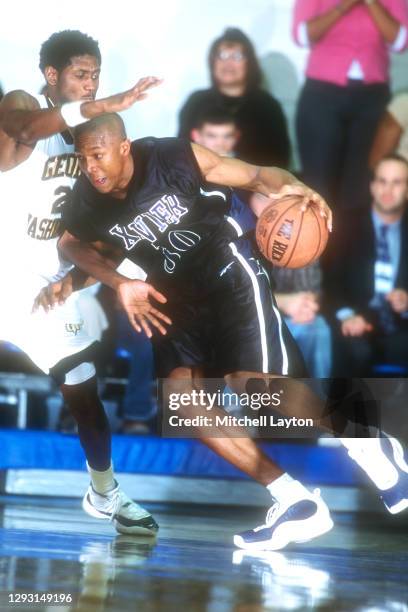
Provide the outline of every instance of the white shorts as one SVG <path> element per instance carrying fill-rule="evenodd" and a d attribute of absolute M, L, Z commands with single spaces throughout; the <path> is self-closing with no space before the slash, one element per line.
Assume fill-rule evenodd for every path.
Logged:
<path fill-rule="evenodd" d="M 35 313 L 31 313 L 34 296 L 38 294 L 37 287 L 33 290 L 13 284 L 7 286 L 7 291 L 0 303 L 0 340 L 10 342 L 25 352 L 40 369 L 49 374 L 51 369 L 62 360 L 78 353 L 92 345 L 96 340 L 85 331 L 85 323 L 78 306 L 78 293 L 73 293 L 63 305 L 56 305 L 54 309 L 46 313 L 41 309 Z M 88 363 L 86 368 L 76 369 L 82 361 L 71 364 L 72 376 L 72 381 L 67 377 L 66 384 L 76 384 L 92 377 L 95 373 L 94 365 Z"/>

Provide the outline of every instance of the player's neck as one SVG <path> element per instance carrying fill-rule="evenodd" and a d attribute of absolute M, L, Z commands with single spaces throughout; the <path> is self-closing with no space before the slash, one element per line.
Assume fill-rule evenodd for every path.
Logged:
<path fill-rule="evenodd" d="M 116 187 L 111 193 L 112 197 L 119 199 L 125 199 L 127 195 L 129 185 L 133 177 L 134 171 L 134 162 L 131 153 L 126 159 L 123 171 Z"/>
<path fill-rule="evenodd" d="M 55 88 L 51 87 L 49 85 L 44 89 L 43 93 L 46 99 L 49 106 L 52 107 L 56 107 L 61 106 L 61 101 L 58 96 L 56 91 Z"/>

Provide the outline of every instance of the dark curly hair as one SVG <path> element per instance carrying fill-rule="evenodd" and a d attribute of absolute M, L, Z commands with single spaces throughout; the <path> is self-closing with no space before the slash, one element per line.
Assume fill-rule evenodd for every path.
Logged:
<path fill-rule="evenodd" d="M 101 54 L 99 48 L 98 42 L 89 36 L 77 30 L 64 30 L 51 35 L 49 39 L 42 44 L 40 51 L 40 56 L 39 67 L 43 73 L 46 66 L 51 66 L 60 72 L 71 63 L 71 59 L 76 56 L 90 55 L 96 58 L 101 65 Z"/>
<path fill-rule="evenodd" d="M 247 82 L 246 91 L 259 88 L 261 86 L 262 78 L 262 73 L 255 51 L 253 44 L 243 31 L 237 28 L 227 28 L 222 35 L 215 40 L 210 47 L 208 59 L 212 82 L 213 86 L 217 86 L 214 79 L 214 64 L 219 46 L 222 44 L 238 44 L 242 45 L 245 56 L 246 56 L 248 69 L 247 72 Z"/>

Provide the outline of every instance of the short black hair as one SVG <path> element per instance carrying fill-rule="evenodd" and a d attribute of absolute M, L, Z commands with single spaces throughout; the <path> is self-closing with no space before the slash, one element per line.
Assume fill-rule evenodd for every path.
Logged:
<path fill-rule="evenodd" d="M 399 162 L 405 165 L 408 171 L 408 160 L 403 156 L 397 153 L 389 153 L 377 161 L 371 174 L 371 178 L 373 179 L 374 178 L 378 168 L 381 163 L 389 161 L 394 161 Z"/>
<path fill-rule="evenodd" d="M 247 84 L 246 89 L 247 91 L 259 88 L 262 82 L 262 71 L 260 65 L 256 56 L 255 49 L 251 41 L 243 31 L 237 28 L 227 28 L 222 35 L 215 40 L 210 47 L 208 59 L 212 83 L 216 87 L 213 71 L 216 55 L 221 44 L 225 44 L 229 45 L 238 44 L 242 45 L 245 56 L 247 60 L 247 64 L 248 68 L 247 73 Z"/>
<path fill-rule="evenodd" d="M 73 57 L 86 55 L 90 55 L 96 58 L 100 66 L 101 63 L 101 54 L 99 48 L 98 42 L 89 36 L 77 30 L 65 30 L 53 34 L 41 45 L 39 66 L 42 73 L 47 66 L 51 66 L 60 71 L 69 65 Z"/>
<path fill-rule="evenodd" d="M 83 134 L 95 132 L 99 131 L 103 129 L 107 132 L 118 134 L 122 140 L 127 138 L 125 125 L 121 117 L 116 113 L 105 113 L 107 114 L 100 115 L 90 120 L 79 125 L 74 128 L 74 141 L 76 142 Z"/>
<path fill-rule="evenodd" d="M 198 116 L 194 126 L 192 127 L 196 129 L 200 129 L 206 124 L 220 125 L 231 124 L 237 125 L 236 118 L 227 110 L 221 106 L 216 106 L 207 108 L 202 112 Z"/>

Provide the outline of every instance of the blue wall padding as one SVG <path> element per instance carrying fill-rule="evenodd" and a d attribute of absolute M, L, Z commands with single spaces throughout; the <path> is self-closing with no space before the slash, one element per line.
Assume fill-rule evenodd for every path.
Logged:
<path fill-rule="evenodd" d="M 222 459 L 197 440 L 189 439 L 172 439 L 155 437 L 114 435 L 112 442 L 112 452 L 115 471 L 119 472 L 197 477 L 230 478 L 247 478 L 244 474 Z M 10 430 L 0 430 L 0 470 L 15 468 L 81 470 L 85 469 L 85 458 L 77 437 L 48 431 Z M 264 442 L 260 445 L 285 471 L 307 483 L 318 483 L 324 485 L 356 485 L 361 483 L 357 469 L 352 463 L 344 448 L 319 447 L 309 444 L 278 443 Z"/>

